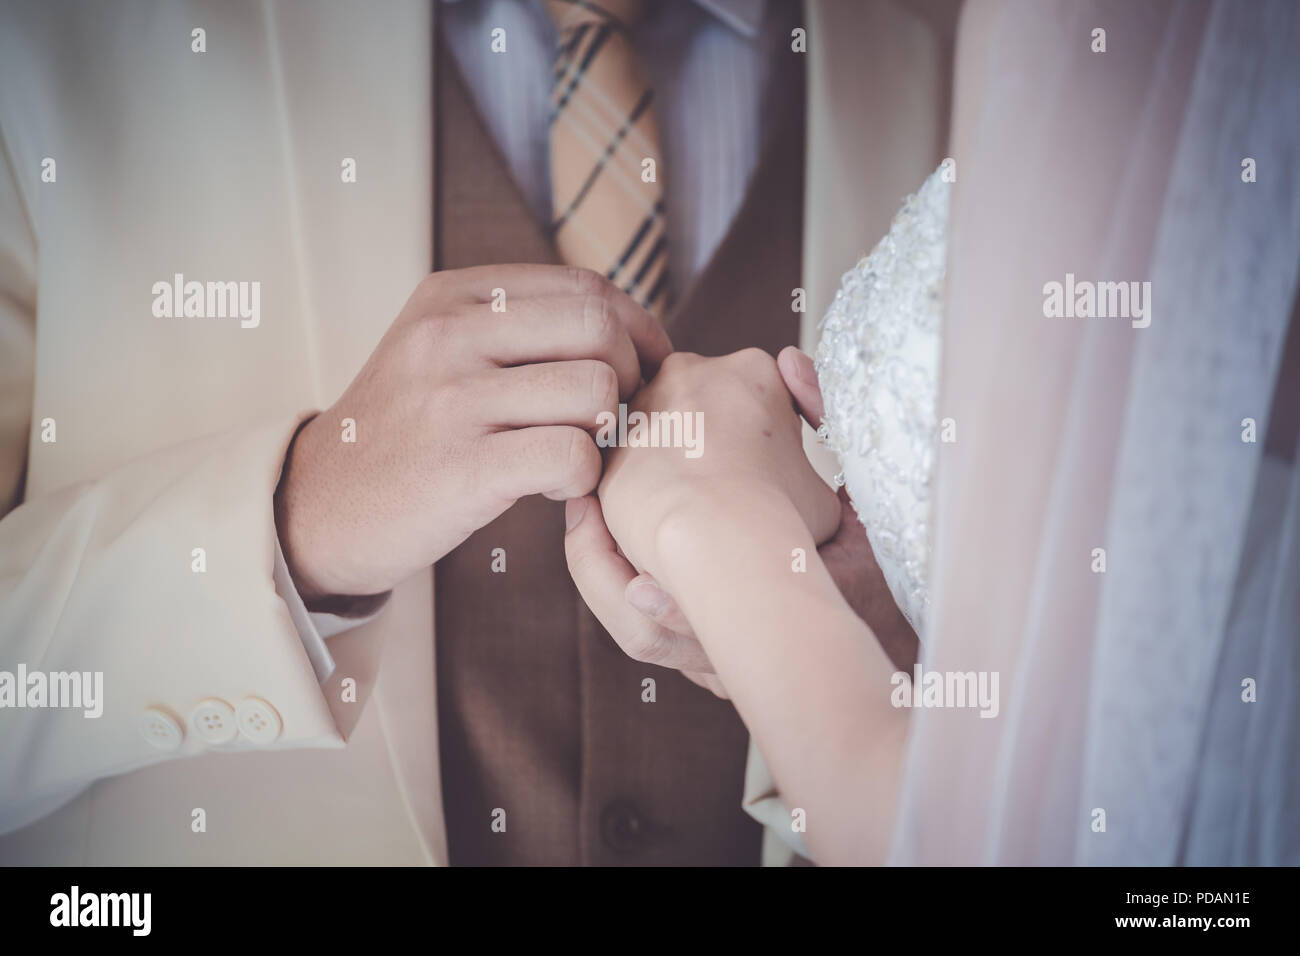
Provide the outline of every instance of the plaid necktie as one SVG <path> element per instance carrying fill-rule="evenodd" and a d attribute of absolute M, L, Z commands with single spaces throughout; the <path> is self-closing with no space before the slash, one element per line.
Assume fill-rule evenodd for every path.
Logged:
<path fill-rule="evenodd" d="M 554 237 L 564 261 L 603 273 L 653 313 L 661 316 L 668 300 L 668 278 L 658 130 L 649 87 L 639 59 L 630 41 L 630 32 L 642 13 L 643 0 L 547 0 L 546 6 L 559 31 L 550 137 Z M 654 176 L 643 175 L 646 158 L 654 161 Z"/>

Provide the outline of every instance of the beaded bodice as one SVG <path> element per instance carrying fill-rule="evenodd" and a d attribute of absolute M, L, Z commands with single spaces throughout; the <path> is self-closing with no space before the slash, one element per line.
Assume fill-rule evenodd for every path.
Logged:
<path fill-rule="evenodd" d="M 826 413 L 819 433 L 839 458 L 843 469 L 836 480 L 847 487 L 896 602 L 922 638 L 927 608 L 931 479 L 937 435 L 936 418 L 949 188 L 938 169 L 903 205 L 881 242 L 842 277 L 842 285 L 822 322 L 816 362 Z"/>

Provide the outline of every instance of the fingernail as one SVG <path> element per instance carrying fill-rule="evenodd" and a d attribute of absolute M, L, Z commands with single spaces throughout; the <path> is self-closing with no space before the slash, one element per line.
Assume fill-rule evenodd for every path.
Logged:
<path fill-rule="evenodd" d="M 799 381 L 804 381 L 804 368 L 801 359 L 805 356 L 798 348 L 791 346 L 782 350 L 778 357 L 778 362 L 781 366 L 785 375 Z"/>
<path fill-rule="evenodd" d="M 652 618 L 662 615 L 667 609 L 669 605 L 669 599 L 667 594 L 653 582 L 642 579 L 630 583 L 625 595 L 630 605 L 643 614 Z"/>
<path fill-rule="evenodd" d="M 567 499 L 565 507 L 565 512 L 566 534 L 570 531 L 580 522 L 586 511 L 588 502 L 586 497 Z"/>
<path fill-rule="evenodd" d="M 806 384 L 813 385 L 818 384 L 814 365 L 810 357 L 805 353 L 800 350 L 796 350 L 796 355 L 795 359 L 796 367 L 796 374 L 800 380 Z"/>

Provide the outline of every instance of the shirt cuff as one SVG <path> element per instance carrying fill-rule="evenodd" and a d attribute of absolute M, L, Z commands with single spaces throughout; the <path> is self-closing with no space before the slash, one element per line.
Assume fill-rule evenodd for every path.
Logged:
<path fill-rule="evenodd" d="M 325 643 L 322 628 L 318 627 L 313 615 L 308 611 L 293 582 L 277 535 L 275 542 L 275 555 L 273 577 L 276 592 L 287 605 L 291 618 L 318 682 L 323 684 L 333 672 L 335 663 Z M 337 628 L 331 635 L 347 628 Z M 332 615 L 322 615 L 322 617 L 335 617 Z"/>
<path fill-rule="evenodd" d="M 765 827 L 763 865 L 793 866 L 799 859 L 812 860 L 802 836 L 794 830 L 791 810 L 786 806 L 756 745 L 751 738 L 746 769 L 742 804 L 744 811 Z"/>
<path fill-rule="evenodd" d="M 327 682 L 335 667 L 335 662 L 325 642 L 326 639 L 367 623 L 378 615 L 386 601 L 381 601 L 368 613 L 352 616 L 323 612 L 308 611 L 292 580 L 278 537 L 275 540 L 275 555 L 273 576 L 276 592 L 287 605 L 293 623 L 319 683 Z"/>

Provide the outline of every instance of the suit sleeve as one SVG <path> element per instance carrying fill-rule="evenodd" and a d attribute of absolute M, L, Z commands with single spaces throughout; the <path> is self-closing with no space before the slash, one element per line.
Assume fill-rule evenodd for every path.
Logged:
<path fill-rule="evenodd" d="M 0 523 L 0 832 L 10 831 L 54 810 L 99 778 L 212 749 L 330 747 L 343 745 L 288 607 L 276 588 L 273 498 L 287 447 L 306 413 L 294 413 L 156 451 L 77 485 L 22 500 L 30 455 L 42 454 L 44 437 L 39 410 L 33 411 L 37 299 L 36 236 L 0 138 L 0 505 L 5 513 Z"/>

